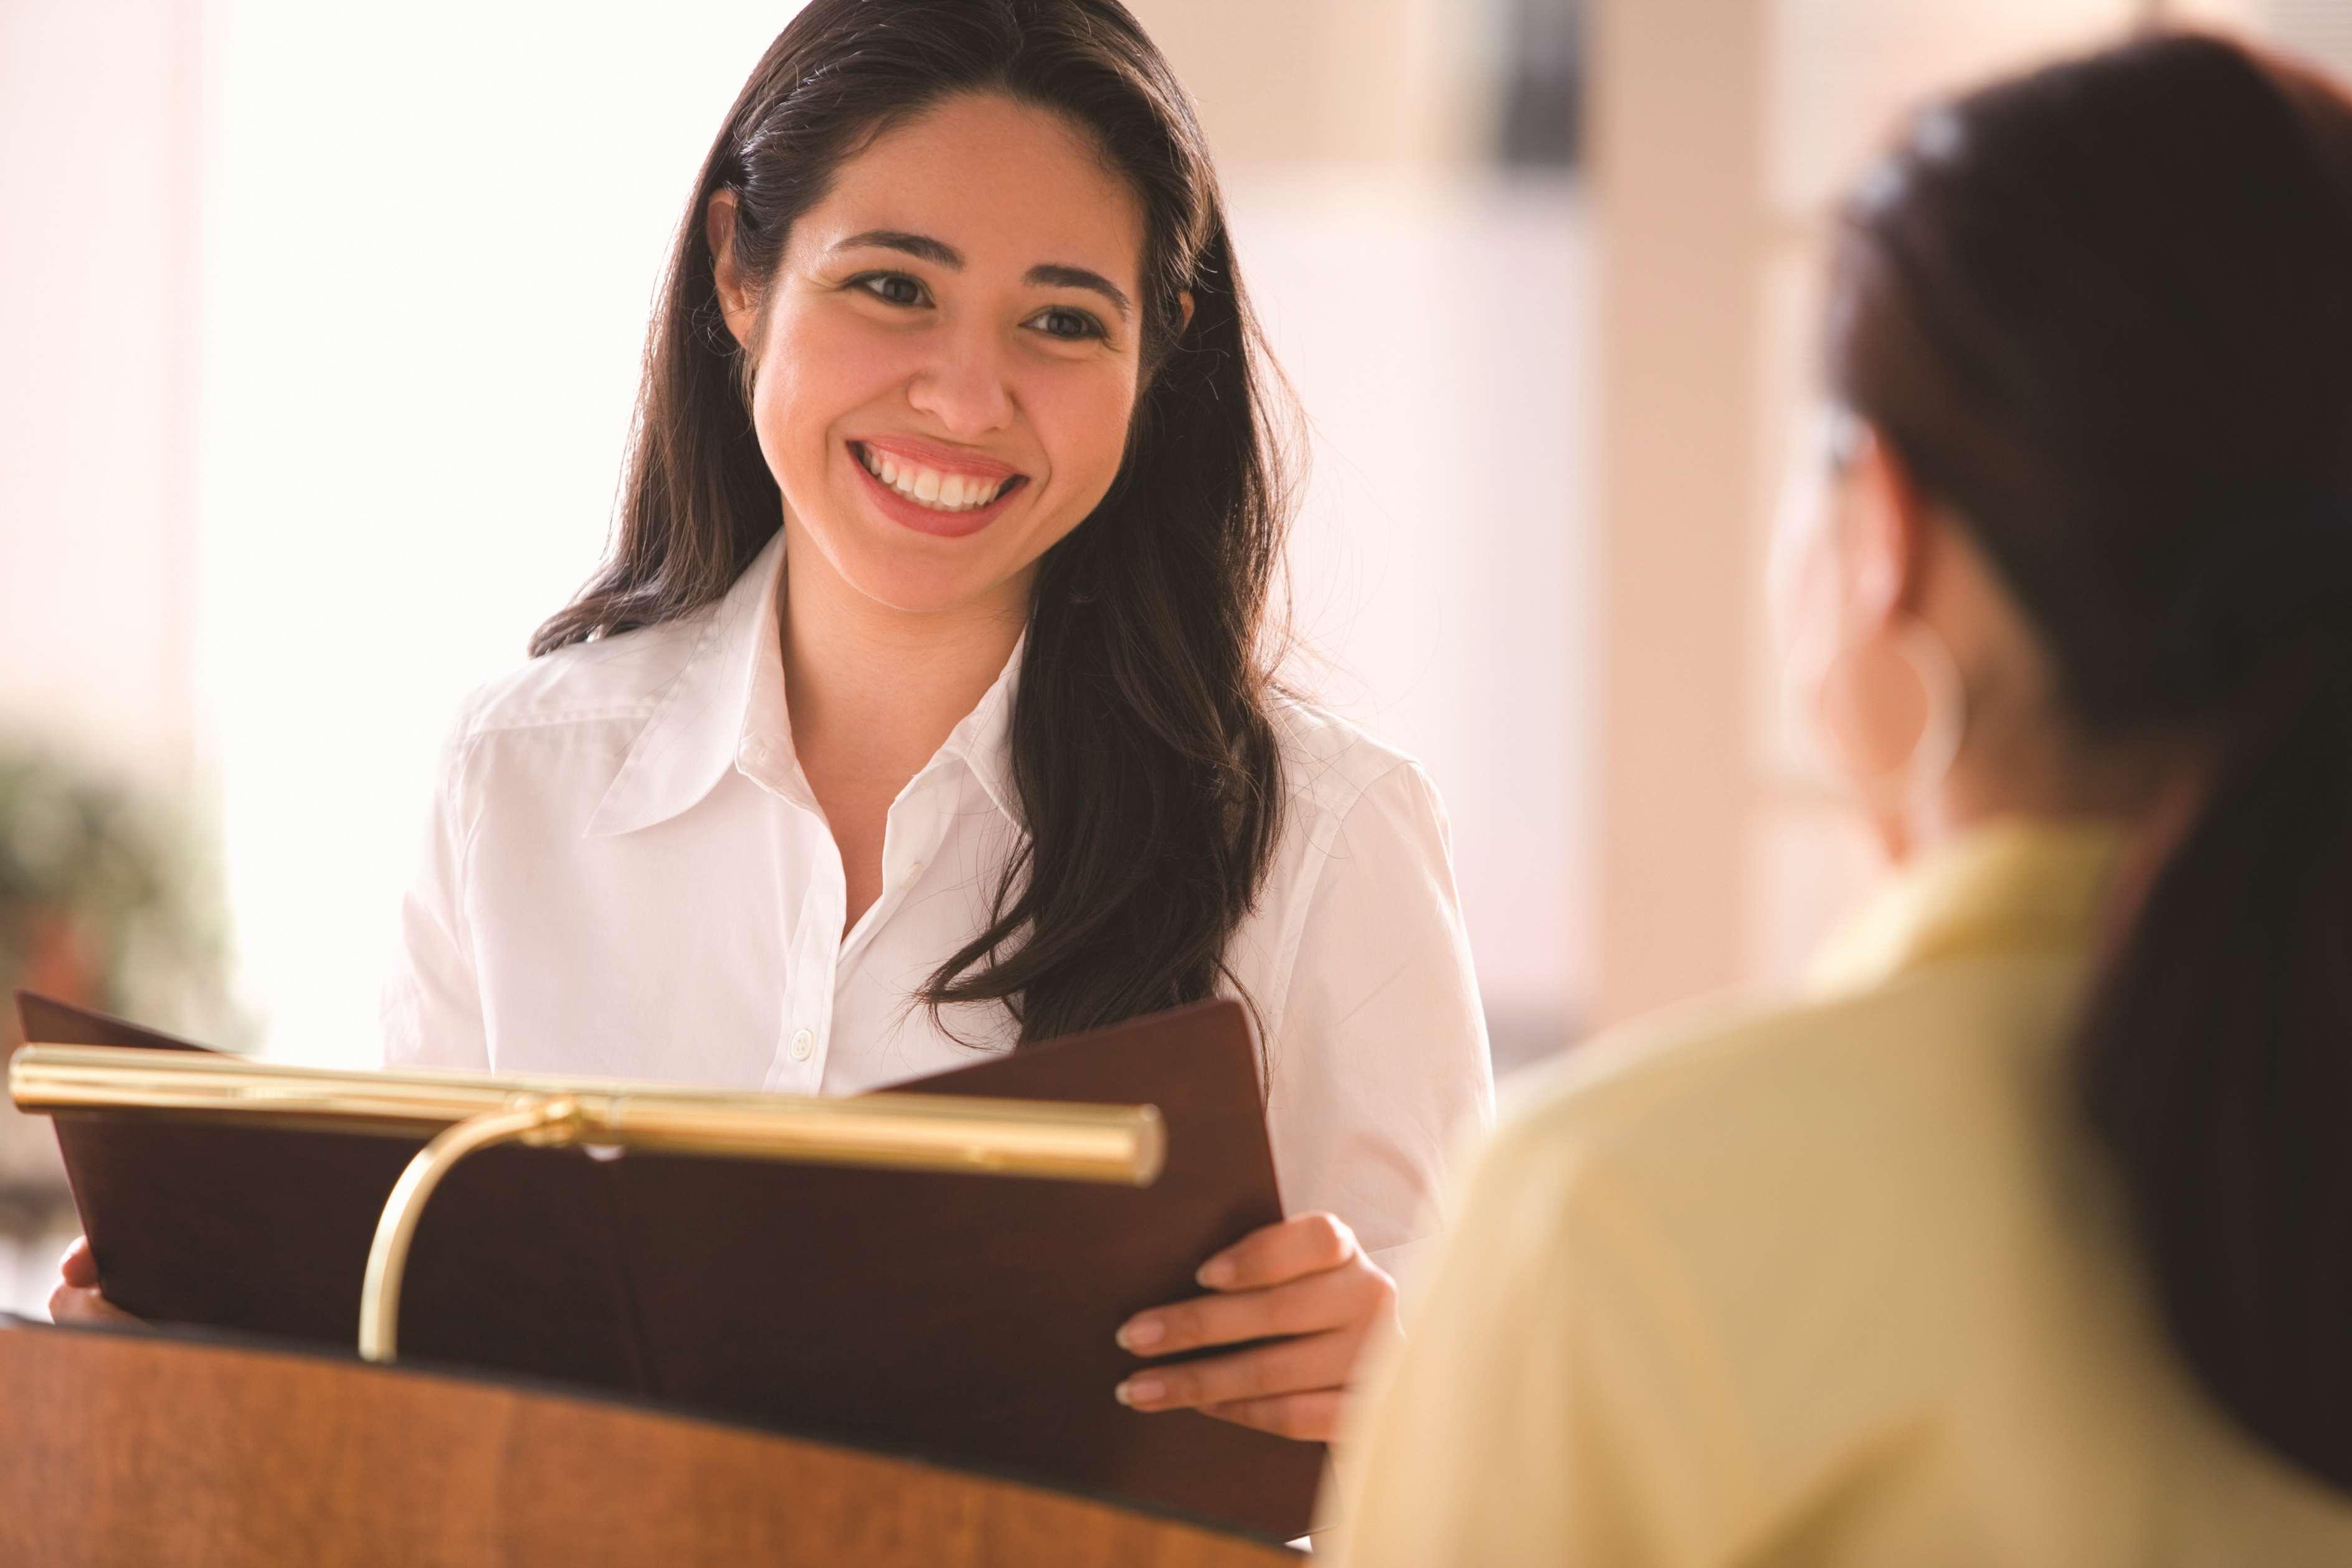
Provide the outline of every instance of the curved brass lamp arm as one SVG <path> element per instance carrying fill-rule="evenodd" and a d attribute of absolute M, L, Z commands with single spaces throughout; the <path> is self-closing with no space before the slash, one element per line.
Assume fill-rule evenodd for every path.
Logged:
<path fill-rule="evenodd" d="M 359 1354 L 368 1362 L 388 1364 L 395 1360 L 399 1306 L 404 1274 L 413 1238 L 425 1205 L 442 1178 L 467 1155 L 504 1143 L 524 1142 L 542 1146 L 560 1146 L 576 1140 L 581 1127 L 580 1106 L 570 1095 L 559 1095 L 528 1102 L 510 1110 L 483 1113 L 447 1126 L 429 1141 L 409 1163 L 390 1195 L 374 1235 L 365 1270 L 359 1328 Z"/>

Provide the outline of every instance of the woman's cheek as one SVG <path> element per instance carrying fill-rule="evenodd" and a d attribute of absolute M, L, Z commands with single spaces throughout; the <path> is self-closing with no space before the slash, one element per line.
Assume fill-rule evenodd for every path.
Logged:
<path fill-rule="evenodd" d="M 816 309 L 780 314 L 767 340 L 761 378 L 765 396 L 759 400 L 763 446 L 823 450 L 835 423 L 856 413 L 887 405 L 888 393 L 906 385 L 915 371 L 911 334 L 884 332 L 841 311 Z"/>
<path fill-rule="evenodd" d="M 1040 377 L 1024 400 L 1041 443 L 1070 495 L 1090 497 L 1087 509 L 1108 489 L 1121 465 L 1136 400 L 1136 378 L 1132 365 L 1112 363 L 1100 366 L 1055 367 L 1068 373 Z"/>
<path fill-rule="evenodd" d="M 1805 739 L 1825 759 L 1832 754 L 1824 745 L 1834 723 L 1831 674 L 1838 658 L 1843 625 L 1836 559 L 1827 542 L 1818 533 L 1796 541 L 1776 574 L 1773 613 L 1782 690 Z"/>

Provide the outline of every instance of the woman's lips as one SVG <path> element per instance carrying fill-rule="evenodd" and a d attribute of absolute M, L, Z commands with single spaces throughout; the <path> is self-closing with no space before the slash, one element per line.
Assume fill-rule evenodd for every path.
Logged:
<path fill-rule="evenodd" d="M 973 454 L 956 452 L 924 443 L 894 438 L 887 440 L 858 440 L 846 443 L 848 454 L 878 507 L 892 519 L 914 530 L 937 537 L 963 537 L 978 532 L 1002 514 L 1013 497 L 1027 486 L 1027 477 L 1005 464 Z"/>

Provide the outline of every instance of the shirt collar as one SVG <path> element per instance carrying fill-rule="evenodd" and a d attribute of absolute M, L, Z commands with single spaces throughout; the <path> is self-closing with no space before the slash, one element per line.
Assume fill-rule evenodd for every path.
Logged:
<path fill-rule="evenodd" d="M 936 760 L 952 758 L 962 761 L 1000 812 L 1017 826 L 1024 823 L 1012 758 L 1011 726 L 1026 642 L 1025 628 L 999 675 L 975 708 L 950 733 Z"/>
<path fill-rule="evenodd" d="M 609 784 L 585 831 L 592 837 L 626 833 L 668 820 L 699 802 L 734 768 L 814 810 L 793 751 L 782 670 L 779 607 L 785 560 L 781 529 L 710 612 L 688 662 L 657 697 L 656 707 Z M 926 772 L 951 759 L 966 765 L 998 810 L 1017 824 L 1022 821 L 1010 757 L 1010 725 L 1026 632 L 980 704 L 951 732 Z"/>
<path fill-rule="evenodd" d="M 2095 821 L 2058 821 L 2017 818 L 1986 823 L 1927 855 L 1881 891 L 1823 947 L 1811 970 L 1809 988 L 1819 995 L 1863 990 L 1940 959 L 1974 954 L 2087 951 L 2096 939 L 2108 890 L 2126 843 L 2126 832 L 2120 824 Z"/>

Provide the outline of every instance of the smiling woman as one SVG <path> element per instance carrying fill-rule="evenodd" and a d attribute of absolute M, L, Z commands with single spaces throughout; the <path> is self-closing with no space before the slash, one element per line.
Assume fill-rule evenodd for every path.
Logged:
<path fill-rule="evenodd" d="M 1117 476 L 1141 382 L 1141 340 L 1131 299 L 1141 291 L 1146 218 L 1133 185 L 1104 162 L 1094 136 L 1058 113 L 999 94 L 965 91 L 887 131 L 842 167 L 824 198 L 794 223 L 772 276 L 754 281 L 733 257 L 744 207 L 733 190 L 715 193 L 706 220 L 719 308 L 752 385 L 749 402 L 766 460 L 784 493 L 787 536 L 862 598 L 908 613 L 992 608 L 1008 625 L 1024 619 L 1033 567 L 1090 515 Z M 964 544 L 925 549 L 906 532 Z"/>
<path fill-rule="evenodd" d="M 579 601 L 540 631 L 534 653 L 677 619 L 720 597 L 783 523 L 782 654 L 792 747 L 842 852 L 850 922 L 882 893 L 881 850 L 890 802 L 1004 673 L 1005 749 L 1026 831 L 997 872 L 991 914 L 934 965 L 922 1001 L 999 1003 L 1026 1040 L 1043 1040 L 1210 993 L 1275 855 L 1285 799 L 1262 631 L 1286 515 L 1280 445 L 1260 380 L 1261 347 L 1234 269 L 1214 176 L 1184 93 L 1133 19 L 1116 4 L 809 5 L 755 68 L 703 167 L 654 329 L 635 455 L 614 559 Z M 978 517 L 922 497 L 925 468 L 940 478 L 1009 470 L 1023 480 Z M 884 672 L 843 662 L 851 648 L 911 666 Z M 867 481 L 876 455 L 899 470 L 900 486 Z"/>
<path fill-rule="evenodd" d="M 1328 1435 L 1360 1350 L 1393 1328 L 1391 1267 L 1425 1229 L 1445 1147 L 1490 1105 L 1486 1044 L 1439 804 L 1416 764 L 1274 687 L 1265 607 L 1288 514 L 1276 395 L 1235 270 L 1217 186 L 1190 105 L 1158 52 L 1116 0 L 814 0 L 772 45 L 731 109 L 694 187 L 651 331 L 613 552 L 576 601 L 539 629 L 528 666 L 478 691 L 457 722 L 383 1013 L 390 1061 L 851 1093 L 1219 993 L 1244 998 L 1260 1023 L 1269 1136 L 1291 1218 L 1202 1262 L 1204 1298 L 1138 1314 L 1118 1337 L 1139 1358 L 1238 1344 L 1227 1354 L 1146 1366 L 1104 1395 L 1141 1409 L 1192 1408 L 1301 1438 Z M 56 1305 L 63 1314 L 104 1309 L 89 1253 L 75 1253 Z"/>

